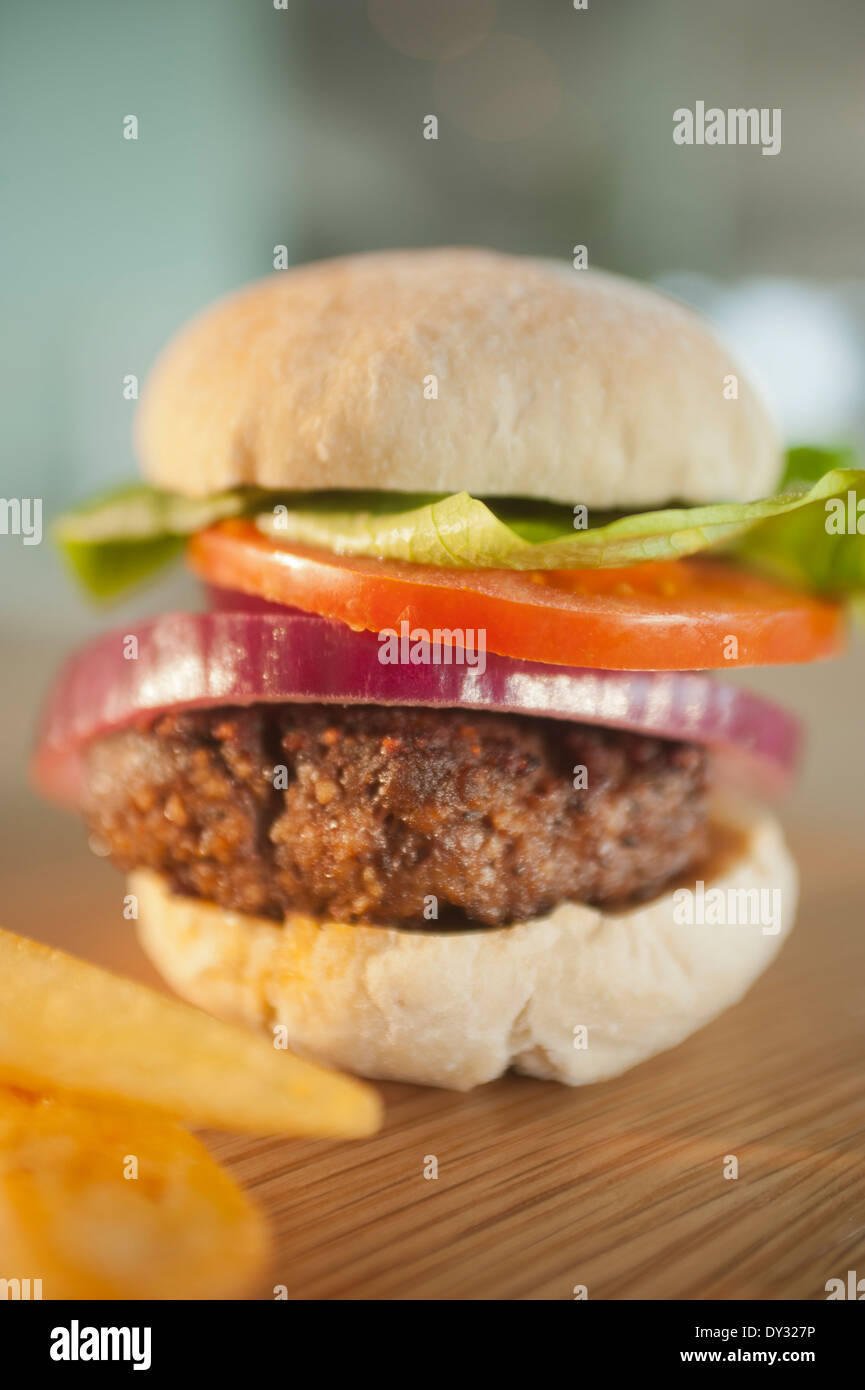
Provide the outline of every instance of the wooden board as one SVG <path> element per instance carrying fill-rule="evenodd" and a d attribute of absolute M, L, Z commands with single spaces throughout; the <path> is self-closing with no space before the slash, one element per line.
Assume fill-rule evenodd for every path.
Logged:
<path fill-rule="evenodd" d="M 571 1299 L 575 1285 L 586 1285 L 590 1299 L 825 1298 L 825 1282 L 855 1268 L 865 1277 L 865 1047 L 865 927 L 862 909 L 862 851 L 856 842 L 799 832 L 793 843 L 804 874 L 799 926 L 779 958 L 742 1004 L 678 1048 L 609 1083 L 575 1090 L 513 1077 L 466 1095 L 386 1085 L 387 1121 L 382 1134 L 369 1142 L 339 1145 L 207 1134 L 207 1142 L 265 1207 L 274 1228 L 274 1261 L 262 1297 L 283 1284 L 290 1298 L 459 1299 Z M 36 822 L 18 827 L 24 849 L 5 883 L 4 923 L 151 981 L 154 977 L 118 910 L 123 880 L 87 855 L 79 828 L 43 809 Z M 723 1178 L 726 1154 L 738 1158 L 739 1179 Z M 438 1179 L 423 1177 L 429 1155 L 438 1161 Z"/>

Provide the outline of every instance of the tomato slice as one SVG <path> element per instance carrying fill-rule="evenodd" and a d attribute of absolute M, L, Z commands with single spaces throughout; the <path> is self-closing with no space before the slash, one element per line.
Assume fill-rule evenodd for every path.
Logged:
<path fill-rule="evenodd" d="M 340 620 L 359 630 L 398 629 L 404 619 L 412 629 L 484 629 L 487 650 L 519 659 L 609 670 L 691 670 L 806 662 L 837 654 L 844 646 L 844 618 L 840 604 L 804 594 L 715 558 L 652 562 L 626 568 L 543 572 L 449 569 L 361 557 L 342 557 L 312 546 L 283 544 L 264 535 L 250 522 L 232 519 L 200 532 L 189 543 L 189 561 L 195 573 L 213 584 Z"/>

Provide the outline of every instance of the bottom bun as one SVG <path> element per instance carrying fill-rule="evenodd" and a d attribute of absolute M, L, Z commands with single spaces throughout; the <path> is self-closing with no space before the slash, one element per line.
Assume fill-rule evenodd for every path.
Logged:
<path fill-rule="evenodd" d="M 769 816 L 727 809 L 714 816 L 714 857 L 698 875 L 650 902 L 616 914 L 569 902 L 537 919 L 503 928 L 444 931 L 327 923 L 308 916 L 289 916 L 283 925 L 225 910 L 203 901 L 174 895 L 158 875 L 138 870 L 129 881 L 138 902 L 140 935 L 147 953 L 178 993 L 216 1015 L 271 1030 L 282 1024 L 286 1041 L 298 1052 L 362 1075 L 466 1090 L 502 1075 L 510 1066 L 527 1075 L 577 1085 L 606 1079 L 677 1043 L 739 999 L 772 958 L 792 926 L 797 894 L 796 870 L 776 823 Z"/>

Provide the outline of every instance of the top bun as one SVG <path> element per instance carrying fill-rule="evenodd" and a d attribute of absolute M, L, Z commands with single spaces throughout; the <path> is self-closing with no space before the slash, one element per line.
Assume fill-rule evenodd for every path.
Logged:
<path fill-rule="evenodd" d="M 324 261 L 273 275 L 216 304 L 189 324 L 163 353 L 146 385 L 137 422 L 137 442 L 145 475 L 153 484 L 197 497 L 242 484 L 284 489 L 362 488 L 543 498 L 599 508 L 644 508 L 674 502 L 745 501 L 770 493 L 779 473 L 779 450 L 769 419 L 724 350 L 697 316 L 667 296 L 610 274 L 474 249 L 388 251 Z"/>

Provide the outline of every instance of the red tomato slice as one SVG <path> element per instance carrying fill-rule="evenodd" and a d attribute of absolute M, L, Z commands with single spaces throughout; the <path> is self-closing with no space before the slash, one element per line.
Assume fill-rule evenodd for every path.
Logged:
<path fill-rule="evenodd" d="M 487 649 L 505 656 L 564 665 L 613 670 L 691 670 L 806 662 L 837 654 L 844 647 L 844 617 L 839 604 L 802 593 L 714 558 L 651 562 L 626 568 L 545 572 L 449 569 L 361 557 L 342 557 L 312 546 L 282 544 L 260 533 L 250 521 L 221 522 L 191 538 L 188 557 L 193 570 L 208 582 L 346 622 L 353 628 L 380 631 L 407 621 L 411 628 L 484 629 Z"/>

